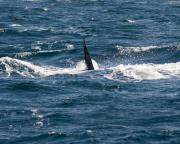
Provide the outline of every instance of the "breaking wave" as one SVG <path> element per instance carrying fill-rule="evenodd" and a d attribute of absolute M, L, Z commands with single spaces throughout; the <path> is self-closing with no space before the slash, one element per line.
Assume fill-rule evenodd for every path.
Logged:
<path fill-rule="evenodd" d="M 122 75 L 126 77 L 138 80 L 151 80 L 162 79 L 166 79 L 175 77 L 179 77 L 180 75 L 180 62 L 177 62 L 175 63 L 156 64 L 141 64 L 129 65 L 125 65 L 121 64 L 115 67 L 108 68 L 113 71 L 111 72 L 113 73 L 107 74 L 104 76 L 107 78 L 113 80 L 118 80 L 118 78 Z"/>
<path fill-rule="evenodd" d="M 180 50 L 180 45 L 179 44 L 177 45 L 167 45 L 153 46 L 154 45 L 150 46 L 140 46 L 130 47 L 126 47 L 118 45 L 115 46 L 117 50 L 118 48 L 119 52 L 123 54 L 124 53 L 129 53 L 136 52 L 134 53 L 146 52 L 152 50 L 159 49 L 168 48 L 172 48 L 178 50 Z"/>
<path fill-rule="evenodd" d="M 32 51 L 28 52 L 28 51 L 16 53 L 15 56 L 17 58 L 26 58 L 27 57 L 36 55 L 41 54 L 47 54 L 52 53 L 50 54 L 54 53 L 53 54 L 57 53 L 55 54 L 60 53 L 66 51 L 74 50 L 74 45 L 72 44 L 66 44 L 64 49 L 53 49 L 41 50 L 41 47 L 40 46 L 36 46 L 32 49 L 36 51 Z"/>
<path fill-rule="evenodd" d="M 13 58 L 7 57 L 4 57 L 0 58 L 0 70 L 1 74 L 4 73 L 6 73 L 9 77 L 12 74 L 17 74 L 21 76 L 28 77 L 34 77 L 39 76 L 44 77 L 52 75 L 61 74 L 76 74 L 81 73 L 86 70 L 86 66 L 83 61 L 78 63 L 76 67 L 70 68 L 63 68 L 48 66 L 41 66 L 33 64 L 29 62 L 24 61 Z"/>
<path fill-rule="evenodd" d="M 147 64 L 143 64 L 127 65 L 121 64 L 115 67 L 112 67 L 104 69 L 99 69 L 97 62 L 93 60 L 92 59 L 95 70 L 106 70 L 111 72 L 109 73 L 104 75 L 104 77 L 113 80 L 118 80 L 120 76 L 124 76 L 131 79 L 140 80 L 147 80 L 166 79 L 180 76 L 180 62 L 173 63 L 157 64 L 150 64 L 152 63 Z M 84 62 L 85 61 L 82 61 L 78 62 L 76 66 L 69 68 L 64 68 L 49 66 L 42 66 L 33 64 L 29 62 L 13 58 L 7 57 L 3 57 L 1 58 L 0 59 L 0 72 L 1 74 L 5 73 L 9 76 L 13 74 L 17 74 L 21 76 L 28 77 L 32 77 L 32 78 L 37 76 L 44 77 L 52 75 L 61 74 L 79 74 L 85 72 L 86 72 L 86 66 Z"/>

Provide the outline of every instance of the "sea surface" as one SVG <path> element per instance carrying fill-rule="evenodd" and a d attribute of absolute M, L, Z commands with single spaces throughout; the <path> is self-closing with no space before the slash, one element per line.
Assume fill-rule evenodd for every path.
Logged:
<path fill-rule="evenodd" d="M 0 0 L 0 144 L 180 144 L 180 0 Z M 82 41 L 85 37 L 87 45 L 95 66 L 95 70 L 87 71 L 84 62 L 84 58 Z"/>

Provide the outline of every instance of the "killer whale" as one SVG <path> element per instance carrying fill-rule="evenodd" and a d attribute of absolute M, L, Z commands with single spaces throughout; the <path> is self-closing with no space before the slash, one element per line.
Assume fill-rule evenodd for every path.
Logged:
<path fill-rule="evenodd" d="M 88 70 L 94 70 L 94 68 L 90 54 L 86 45 L 85 38 L 83 38 L 83 44 L 84 54 L 84 58 L 87 69 Z"/>

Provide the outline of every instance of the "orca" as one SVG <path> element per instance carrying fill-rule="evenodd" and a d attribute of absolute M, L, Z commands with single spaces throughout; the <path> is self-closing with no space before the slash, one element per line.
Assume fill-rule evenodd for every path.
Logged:
<path fill-rule="evenodd" d="M 83 44 L 84 54 L 84 58 L 87 69 L 88 70 L 94 70 L 94 68 L 90 54 L 86 45 L 85 38 L 83 38 Z"/>

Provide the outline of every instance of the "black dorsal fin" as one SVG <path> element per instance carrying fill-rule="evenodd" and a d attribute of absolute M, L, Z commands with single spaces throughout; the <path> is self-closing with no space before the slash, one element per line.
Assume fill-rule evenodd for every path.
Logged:
<path fill-rule="evenodd" d="M 90 55 L 86 46 L 85 37 L 83 40 L 84 56 L 84 59 L 88 70 L 94 70 L 94 68 Z"/>

